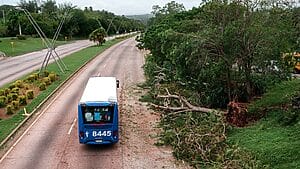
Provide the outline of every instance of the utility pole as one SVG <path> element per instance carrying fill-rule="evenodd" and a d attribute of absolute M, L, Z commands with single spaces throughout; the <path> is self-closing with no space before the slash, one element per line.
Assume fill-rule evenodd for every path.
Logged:
<path fill-rule="evenodd" d="M 19 21 L 18 25 L 19 29 L 19 35 L 22 35 L 22 31 L 21 26 Z"/>
<path fill-rule="evenodd" d="M 103 29 L 103 27 L 100 21 L 98 20 L 100 19 L 96 19 L 98 23 L 100 28 L 102 27 Z"/>
<path fill-rule="evenodd" d="M 106 32 L 108 36 L 108 34 L 109 30 L 112 24 L 112 20 L 113 21 L 115 17 L 111 19 L 110 22 L 109 26 L 108 27 Z"/>
<path fill-rule="evenodd" d="M 5 16 L 5 12 L 6 11 L 2 10 L 3 18 L 3 23 L 5 24 L 6 23 Z"/>

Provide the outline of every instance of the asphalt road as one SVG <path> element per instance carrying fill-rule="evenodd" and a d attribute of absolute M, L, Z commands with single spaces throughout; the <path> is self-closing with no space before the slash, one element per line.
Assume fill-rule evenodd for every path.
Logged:
<path fill-rule="evenodd" d="M 46 55 L 47 51 L 47 49 L 42 50 L 22 55 L 15 57 L 11 57 L 5 58 L 0 60 L 0 87 L 21 77 L 33 71 L 38 70 L 41 66 Z M 61 58 L 62 58 L 73 53 L 78 51 L 84 48 L 94 45 L 94 43 L 88 40 L 80 40 L 73 43 L 72 43 L 59 46 L 55 50 Z M 106 40 L 110 40 L 115 38 L 117 36 L 113 36 L 111 37 L 107 37 Z M 50 63 L 54 61 L 52 57 L 51 58 Z M 117 35 L 120 36 L 126 36 L 124 35 Z"/>
<path fill-rule="evenodd" d="M 44 106 L 39 112 L 35 120 L 27 129 L 24 134 L 15 140 L 13 146 L 8 149 L 7 153 L 2 156 L 0 162 L 0 168 L 7 169 L 32 169 L 77 168 L 81 169 L 102 168 L 125 168 L 123 162 L 123 154 L 124 149 L 120 143 L 110 146 L 91 146 L 79 144 L 77 129 L 77 105 L 79 101 L 86 83 L 89 77 L 97 75 L 106 76 L 116 76 L 120 81 L 119 95 L 125 87 L 138 83 L 143 79 L 143 72 L 141 67 L 144 63 L 144 58 L 142 53 L 135 47 L 136 43 L 133 37 L 115 45 L 107 50 L 97 57 L 89 64 L 84 67 L 79 73 L 63 86 L 59 93 Z M 120 141 L 123 140 L 121 135 Z"/>
<path fill-rule="evenodd" d="M 15 57 L 10 57 L 0 60 L 0 87 L 21 77 L 31 72 L 40 68 L 45 57 L 47 52 L 47 48 L 43 50 L 34 52 L 22 55 Z M 93 42 L 86 40 L 81 40 L 73 43 L 63 45 L 56 47 L 56 51 L 61 58 L 87 47 L 93 45 Z M 50 62 L 53 62 L 53 59 L 51 58 Z"/>
<path fill-rule="evenodd" d="M 300 79 L 300 74 L 292 74 L 292 77 Z"/>

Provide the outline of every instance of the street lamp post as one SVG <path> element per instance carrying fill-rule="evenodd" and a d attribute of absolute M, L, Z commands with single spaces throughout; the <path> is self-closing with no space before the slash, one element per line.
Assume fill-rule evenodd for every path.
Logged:
<path fill-rule="evenodd" d="M 3 21 L 4 25 L 6 21 L 5 18 L 5 12 L 6 11 L 2 10 L 3 17 Z"/>
<path fill-rule="evenodd" d="M 110 22 L 109 26 L 108 27 L 106 33 L 107 31 L 107 36 L 109 31 L 109 30 L 115 17 L 111 19 Z"/>

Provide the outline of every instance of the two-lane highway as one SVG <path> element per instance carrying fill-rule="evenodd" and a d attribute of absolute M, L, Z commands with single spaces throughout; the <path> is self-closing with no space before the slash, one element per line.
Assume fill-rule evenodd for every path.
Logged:
<path fill-rule="evenodd" d="M 40 68 L 42 64 L 48 50 L 49 49 L 45 49 L 43 50 L 34 52 L 22 55 L 15 57 L 11 57 L 5 58 L 0 60 L 0 87 L 21 77 L 31 72 Z M 81 40 L 71 43 L 59 46 L 55 49 L 58 55 L 62 58 L 73 53 L 83 49 L 84 48 L 94 45 L 94 43 L 88 40 Z M 134 32 L 126 34 L 122 34 L 114 36 L 106 37 L 106 40 L 111 40 L 117 38 L 115 37 L 120 37 L 135 33 L 136 32 Z M 51 63 L 55 60 L 51 57 L 50 62 Z"/>
<path fill-rule="evenodd" d="M 47 52 L 47 48 L 43 50 L 34 52 L 15 57 L 7 58 L 0 60 L 0 87 L 10 82 L 19 78 L 20 77 L 40 68 Z M 82 41 L 77 41 L 73 43 L 63 45 L 56 47 L 56 51 L 61 58 L 62 58 L 70 54 L 80 50 L 89 46 L 91 46 L 94 44 L 90 41 L 86 40 L 80 40 Z M 53 62 L 52 56 L 50 62 Z"/>
<path fill-rule="evenodd" d="M 51 101 L 48 105 L 46 105 L 40 110 L 39 115 L 31 125 L 27 129 L 20 138 L 17 138 L 14 145 L 1 157 L 0 164 L 0 168 L 7 169 L 29 169 L 39 168 L 43 169 L 64 168 L 80 168 L 84 169 L 97 168 L 124 168 L 123 161 L 123 149 L 120 143 L 108 147 L 100 146 L 89 146 L 79 144 L 77 130 L 77 105 L 82 93 L 88 78 L 95 75 L 108 76 L 116 76 L 120 81 L 120 85 L 119 94 L 125 86 L 135 84 L 143 80 L 143 75 L 142 66 L 144 63 L 144 58 L 141 52 L 135 47 L 136 43 L 133 37 L 115 45 L 104 52 L 87 65 L 64 85 L 58 94 Z"/>

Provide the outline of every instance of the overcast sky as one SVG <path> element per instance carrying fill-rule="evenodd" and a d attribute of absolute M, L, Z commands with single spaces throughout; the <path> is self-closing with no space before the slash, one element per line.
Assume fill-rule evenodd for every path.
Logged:
<path fill-rule="evenodd" d="M 151 12 L 152 10 L 152 6 L 155 5 L 163 6 L 167 3 L 171 1 L 172 0 L 56 0 L 57 4 L 66 3 L 70 3 L 82 9 L 86 7 L 92 6 L 94 10 L 101 10 L 103 9 L 107 11 L 112 12 L 118 15 L 127 15 L 142 14 L 146 14 Z M 184 5 L 186 9 L 190 9 L 193 7 L 198 7 L 201 2 L 201 0 L 174 0 L 178 3 L 180 3 Z M 0 0 L 0 5 L 6 4 L 11 5 L 16 5 L 21 1 L 19 0 Z"/>

